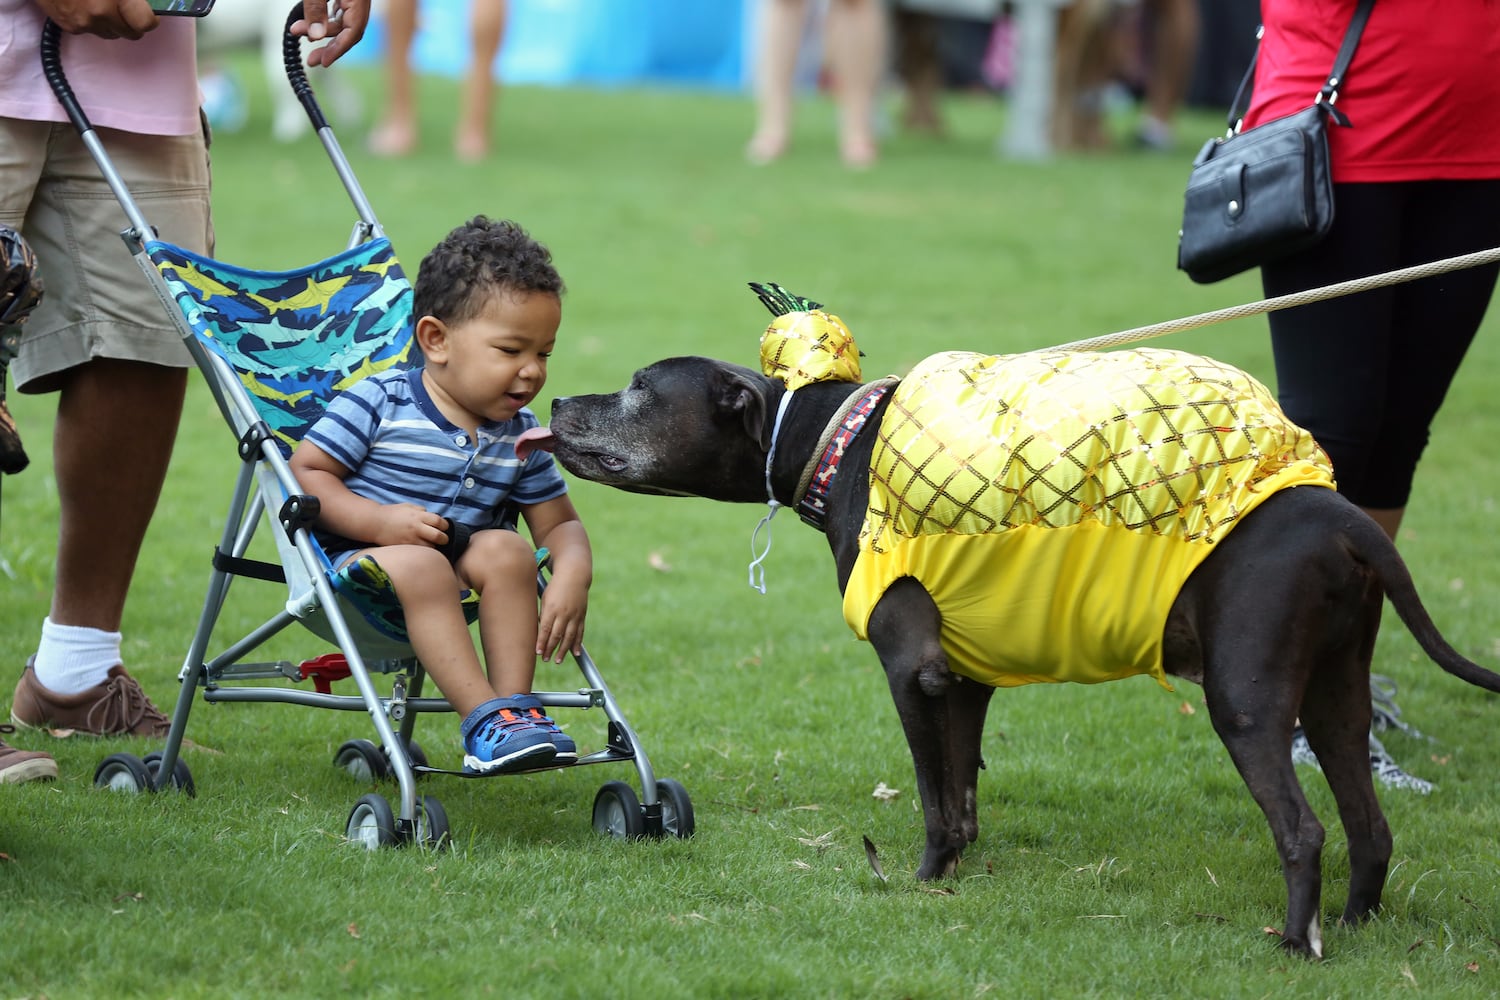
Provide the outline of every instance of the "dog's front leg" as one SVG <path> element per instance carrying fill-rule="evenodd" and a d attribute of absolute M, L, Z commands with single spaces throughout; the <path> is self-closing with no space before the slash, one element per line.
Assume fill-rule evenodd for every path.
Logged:
<path fill-rule="evenodd" d="M 925 820 L 926 846 L 917 876 L 924 881 L 948 876 L 956 866 L 962 848 L 978 834 L 972 803 L 968 802 L 966 773 L 978 772 L 977 738 L 971 753 L 955 757 L 952 751 L 959 730 L 973 730 L 973 710 L 955 719 L 949 700 L 957 679 L 951 674 L 940 641 L 941 615 L 927 591 L 914 579 L 904 578 L 895 582 L 879 600 L 868 622 L 868 636 L 882 662 L 910 749 Z M 983 708 L 976 714 L 982 727 Z"/>

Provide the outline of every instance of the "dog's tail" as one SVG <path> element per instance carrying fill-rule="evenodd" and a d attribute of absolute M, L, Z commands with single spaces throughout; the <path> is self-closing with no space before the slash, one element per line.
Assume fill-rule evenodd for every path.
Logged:
<path fill-rule="evenodd" d="M 1354 517 L 1346 530 L 1358 556 L 1374 570 L 1390 602 L 1403 622 L 1428 656 L 1447 672 L 1476 686 L 1500 693 L 1500 675 L 1464 657 L 1449 644 L 1432 620 L 1418 593 L 1409 571 L 1393 543 L 1375 521 L 1367 517 Z"/>

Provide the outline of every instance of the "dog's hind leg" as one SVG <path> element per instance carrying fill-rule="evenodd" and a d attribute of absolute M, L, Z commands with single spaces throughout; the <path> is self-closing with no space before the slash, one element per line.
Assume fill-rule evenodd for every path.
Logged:
<path fill-rule="evenodd" d="M 987 709 L 995 688 L 955 675 L 945 695 L 946 701 L 947 727 L 945 733 L 947 759 L 950 763 L 947 793 L 950 801 L 962 802 L 962 829 L 967 842 L 972 843 L 978 838 L 977 793 L 978 772 L 985 767 L 982 752 L 983 728 Z"/>
<path fill-rule="evenodd" d="M 1222 636 L 1230 642 L 1223 655 L 1215 656 L 1212 648 L 1206 649 L 1204 691 L 1212 723 L 1245 783 L 1269 823 L 1278 853 L 1288 896 L 1286 920 L 1281 945 L 1289 951 L 1321 958 L 1321 853 L 1326 831 L 1309 805 L 1297 779 L 1290 753 L 1298 693 L 1274 691 L 1287 681 L 1286 673 L 1250 651 L 1262 646 L 1245 636 Z M 1267 651 L 1271 659 L 1279 654 Z"/>
<path fill-rule="evenodd" d="M 917 874 L 924 881 L 948 876 L 956 867 L 961 850 L 978 834 L 972 806 L 966 802 L 965 775 L 978 770 L 978 740 L 956 759 L 953 753 L 983 721 L 983 699 L 977 713 L 971 707 L 953 712 L 955 681 L 940 642 L 941 615 L 927 591 L 913 578 L 904 578 L 891 585 L 873 610 L 868 625 L 869 639 L 881 659 L 913 759 L 918 790 L 924 813 L 926 845 Z"/>
<path fill-rule="evenodd" d="M 1366 581 L 1362 607 L 1350 607 L 1348 615 L 1330 614 L 1322 616 L 1323 623 L 1351 623 L 1353 632 L 1344 628 L 1329 636 L 1322 656 L 1313 666 L 1300 714 L 1304 730 L 1337 803 L 1348 844 L 1351 889 L 1340 923 L 1357 924 L 1378 910 L 1392 851 L 1392 836 L 1376 796 L 1370 768 L 1369 737 L 1372 714 L 1369 692 L 1369 668 L 1380 618 L 1382 595 L 1372 579 Z M 1352 596 L 1360 593 L 1357 586 L 1346 591 Z"/>

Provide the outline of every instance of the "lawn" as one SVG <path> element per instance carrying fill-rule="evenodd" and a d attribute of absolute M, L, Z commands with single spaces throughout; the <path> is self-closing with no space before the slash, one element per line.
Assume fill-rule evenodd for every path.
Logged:
<path fill-rule="evenodd" d="M 804 997 L 1493 997 L 1500 989 L 1500 703 L 1430 665 L 1390 614 L 1375 669 L 1397 680 L 1403 717 L 1432 738 L 1388 737 L 1398 761 L 1438 785 L 1431 797 L 1381 790 L 1396 842 L 1384 913 L 1357 933 L 1332 926 L 1348 883 L 1343 838 L 1325 782 L 1310 768 L 1299 771 L 1330 833 L 1323 860 L 1328 961 L 1304 963 L 1274 948 L 1285 895 L 1268 829 L 1211 729 L 1196 687 L 1166 693 L 1145 677 L 1100 688 L 1036 686 L 997 693 L 986 730 L 979 836 L 952 880 L 928 886 L 913 877 L 923 838 L 908 754 L 875 655 L 843 626 L 827 545 L 792 516 L 777 518 L 765 597 L 745 586 L 751 532 L 764 509 L 639 496 L 573 483 L 597 556 L 587 642 L 660 775 L 681 781 L 693 797 L 698 833 L 690 840 L 613 842 L 590 830 L 590 806 L 601 781 L 636 777 L 619 765 L 484 781 L 426 779 L 454 824 L 451 850 L 360 852 L 341 839 L 349 807 L 368 790 L 330 763 L 343 740 L 374 734 L 364 718 L 287 706 L 196 706 L 188 727 L 197 797 L 108 795 L 90 787 L 94 766 L 111 751 L 155 749 L 145 743 L 19 733 L 13 742 L 54 752 L 63 774 L 53 785 L 5 786 L 0 832 L 0 996 L 512 995 L 517 996 Z M 824 302 L 854 329 L 868 378 L 898 372 L 937 349 L 1020 352 L 1256 300 L 1253 275 L 1199 288 L 1173 269 L 1181 190 L 1198 140 L 1217 130 L 1213 113 L 1190 114 L 1175 156 L 1120 150 L 1024 164 L 995 157 L 1005 106 L 993 97 L 953 96 L 945 141 L 890 134 L 878 169 L 856 175 L 837 166 L 830 106 L 816 98 L 804 105 L 793 153 L 766 169 L 742 161 L 752 110 L 744 96 L 656 90 L 507 89 L 495 157 L 482 166 L 457 165 L 448 154 L 456 86 L 436 79 L 424 84 L 424 152 L 396 162 L 369 158 L 360 125 L 337 126 L 359 179 L 408 268 L 451 226 L 476 212 L 518 219 L 552 248 L 569 290 L 546 397 L 619 388 L 637 366 L 688 352 L 752 364 L 767 315 L 744 283 L 769 279 Z M 1423 467 L 1401 545 L 1434 618 L 1466 656 L 1500 662 L 1500 586 L 1492 526 L 1500 483 L 1489 442 L 1499 439 L 1500 319 L 1490 318 L 1450 395 Z M 127 663 L 160 705 L 171 706 L 235 472 L 234 444 L 198 378 L 124 624 Z M 272 143 L 262 87 L 253 84 L 249 125 L 214 142 L 217 256 L 250 268 L 291 268 L 342 249 L 355 217 L 316 141 Z M 33 466 L 3 483 L 4 657 L 17 675 L 47 611 L 56 528 L 48 446 L 52 399 L 11 396 Z M 1263 317 L 1164 338 L 1154 345 L 1203 351 L 1273 379 Z M 457 762 L 456 719 L 426 716 L 418 732 L 430 755 Z M 602 745 L 603 716 L 597 712 L 561 715 L 585 752 Z M 248 589 L 229 620 L 248 624 L 280 600 Z M 303 635 L 273 643 L 277 655 L 308 657 L 325 649 Z M 577 687 L 576 670 L 541 669 L 540 687 Z M 372 107 L 379 92 L 373 70 L 351 72 Z M 877 847 L 886 882 L 867 863 L 863 837 Z"/>

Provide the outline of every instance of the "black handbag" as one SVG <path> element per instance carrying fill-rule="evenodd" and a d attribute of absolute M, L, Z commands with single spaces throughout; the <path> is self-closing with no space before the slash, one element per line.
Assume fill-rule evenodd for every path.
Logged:
<path fill-rule="evenodd" d="M 1331 72 L 1310 107 L 1243 131 L 1241 100 L 1254 71 L 1254 59 L 1241 82 L 1230 111 L 1227 135 L 1207 141 L 1194 161 L 1185 194 L 1177 266 L 1197 283 L 1212 283 L 1315 245 L 1329 231 L 1335 214 L 1327 134 L 1327 120 L 1346 127 L 1351 124 L 1334 103 L 1375 0 L 1360 0 Z"/>

